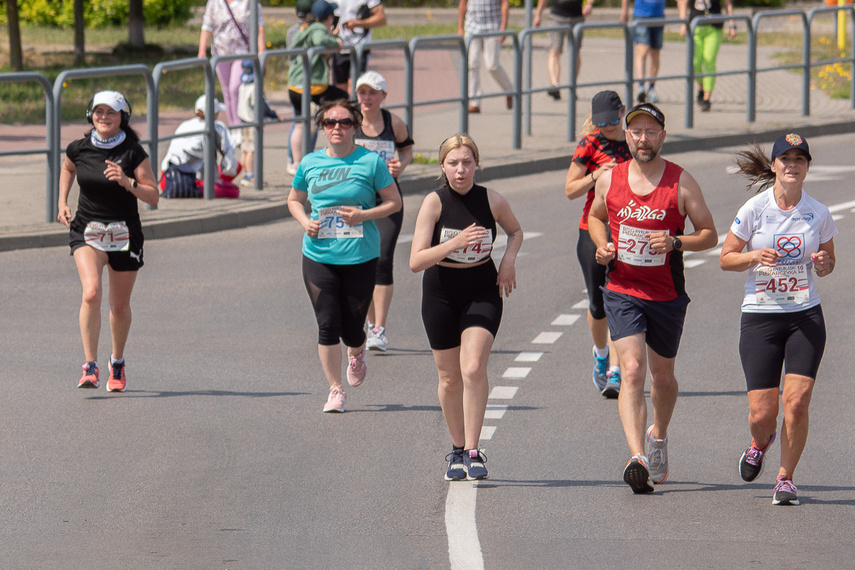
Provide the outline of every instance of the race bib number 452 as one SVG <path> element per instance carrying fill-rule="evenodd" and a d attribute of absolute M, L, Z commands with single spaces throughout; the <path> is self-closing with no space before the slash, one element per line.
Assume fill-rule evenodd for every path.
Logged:
<path fill-rule="evenodd" d="M 617 248 L 617 259 L 622 262 L 630 265 L 639 266 L 659 266 L 664 265 L 667 253 L 656 253 L 650 249 L 649 239 L 646 236 L 654 230 L 636 228 L 621 223 Z"/>
<path fill-rule="evenodd" d="M 761 304 L 803 304 L 809 302 L 809 288 L 806 264 L 796 264 L 792 265 L 780 265 L 773 267 L 760 265 L 755 270 L 755 285 L 756 303 Z"/>
<path fill-rule="evenodd" d="M 488 258 L 492 251 L 492 231 L 487 229 L 487 236 L 471 246 L 456 250 L 447 256 L 448 259 L 462 263 L 473 263 Z M 443 227 L 440 234 L 440 243 L 444 243 L 452 239 L 459 234 L 461 230 L 447 228 Z"/>
<path fill-rule="evenodd" d="M 339 238 L 346 239 L 363 238 L 363 222 L 352 226 L 345 223 L 338 211 L 339 207 L 328 207 L 319 209 L 319 219 L 320 225 L 318 235 L 318 239 L 332 239 Z"/>

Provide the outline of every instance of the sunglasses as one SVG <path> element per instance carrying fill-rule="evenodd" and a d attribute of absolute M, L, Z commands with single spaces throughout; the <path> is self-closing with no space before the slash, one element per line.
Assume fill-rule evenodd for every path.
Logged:
<path fill-rule="evenodd" d="M 354 120 L 350 118 L 336 119 L 326 118 L 322 120 L 322 125 L 326 128 L 333 128 L 337 125 L 339 125 L 343 128 L 348 128 L 354 126 Z"/>
<path fill-rule="evenodd" d="M 602 128 L 602 127 L 611 126 L 616 126 L 621 123 L 621 119 L 619 118 L 615 120 L 610 122 L 597 123 L 595 126 Z"/>

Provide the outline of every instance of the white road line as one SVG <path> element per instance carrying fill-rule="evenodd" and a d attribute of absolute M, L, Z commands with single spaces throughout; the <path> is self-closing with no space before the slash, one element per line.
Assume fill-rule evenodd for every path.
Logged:
<path fill-rule="evenodd" d="M 540 360 L 544 353 L 535 351 L 522 351 L 515 359 L 515 361 L 520 362 L 536 362 Z"/>
<path fill-rule="evenodd" d="M 588 309 L 588 301 L 589 300 L 585 299 L 583 300 L 578 302 L 571 307 L 573 309 L 580 310 L 584 310 Z"/>
<path fill-rule="evenodd" d="M 482 426 L 480 434 L 479 440 L 490 440 L 494 434 L 496 430 L 497 426 Z"/>
<path fill-rule="evenodd" d="M 488 404 L 486 408 L 485 419 L 501 419 L 510 406 L 506 405 Z"/>
<path fill-rule="evenodd" d="M 531 367 L 510 367 L 505 370 L 502 376 L 503 378 L 507 378 L 522 379 L 527 377 L 531 370 Z"/>
<path fill-rule="evenodd" d="M 475 514 L 476 510 L 477 486 L 474 482 L 454 482 L 449 484 L 445 510 L 445 524 L 448 541 L 448 546 L 450 566 L 453 570 L 484 570 L 484 564 L 477 529 Z"/>
<path fill-rule="evenodd" d="M 569 326 L 574 324 L 581 316 L 577 314 L 561 314 L 550 324 L 553 326 Z"/>
<path fill-rule="evenodd" d="M 489 395 L 488 399 L 512 399 L 515 395 L 518 390 L 518 387 L 502 386 L 494 386 Z"/>
<path fill-rule="evenodd" d="M 561 337 L 563 333 L 559 332 L 542 332 L 531 342 L 534 344 L 553 344 Z"/>
<path fill-rule="evenodd" d="M 707 261 L 703 259 L 691 259 L 687 261 L 684 261 L 684 266 L 687 268 L 691 268 L 699 266 L 705 263 Z"/>

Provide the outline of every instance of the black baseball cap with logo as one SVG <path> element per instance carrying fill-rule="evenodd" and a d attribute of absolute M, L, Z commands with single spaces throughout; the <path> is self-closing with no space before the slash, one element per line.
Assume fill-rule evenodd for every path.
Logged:
<path fill-rule="evenodd" d="M 809 162 L 812 161 L 807 141 L 799 135 L 794 133 L 782 135 L 775 141 L 772 149 L 771 160 L 773 162 L 775 158 L 784 154 L 789 150 L 794 149 L 800 150 L 806 155 Z"/>
<path fill-rule="evenodd" d="M 633 107 L 626 115 L 626 124 L 628 128 L 632 120 L 640 115 L 648 115 L 658 122 L 663 129 L 665 126 L 665 119 L 664 115 L 660 109 L 651 103 L 642 103 Z"/>

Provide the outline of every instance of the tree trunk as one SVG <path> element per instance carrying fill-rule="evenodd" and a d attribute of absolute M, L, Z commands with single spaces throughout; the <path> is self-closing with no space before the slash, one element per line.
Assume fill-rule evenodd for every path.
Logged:
<path fill-rule="evenodd" d="M 143 0 L 130 0 L 129 5 L 129 42 L 132 47 L 141 49 L 145 47 L 144 26 Z"/>
<path fill-rule="evenodd" d="M 73 6 L 74 22 L 74 44 L 73 48 L 74 62 L 74 66 L 81 66 L 85 65 L 85 31 L 84 8 L 84 0 L 74 0 Z"/>
<path fill-rule="evenodd" d="M 17 4 L 17 0 L 7 0 L 6 7 L 9 36 L 10 60 L 10 66 L 17 71 L 23 71 L 23 66 L 22 45 L 19 22 Z"/>

